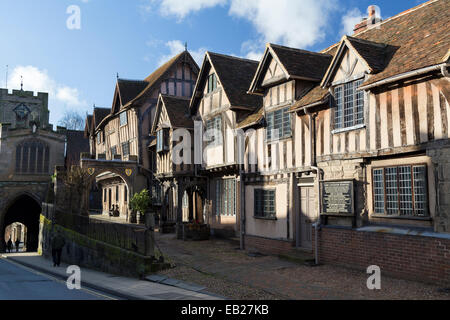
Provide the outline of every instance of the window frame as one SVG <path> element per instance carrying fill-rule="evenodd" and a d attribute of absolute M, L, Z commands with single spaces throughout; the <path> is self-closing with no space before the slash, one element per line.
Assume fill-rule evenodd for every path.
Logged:
<path fill-rule="evenodd" d="M 124 126 L 128 124 L 128 120 L 127 111 L 124 111 L 119 114 L 119 123 L 120 127 Z"/>
<path fill-rule="evenodd" d="M 217 77 L 215 73 L 212 73 L 208 75 L 207 82 L 207 94 L 208 94 L 215 91 L 217 88 Z"/>
<path fill-rule="evenodd" d="M 253 217 L 257 219 L 276 220 L 276 188 L 254 188 L 254 208 Z M 257 192 L 262 192 L 262 196 L 264 197 L 266 192 L 274 193 L 273 194 L 273 212 L 268 214 L 266 214 L 264 209 L 265 207 L 263 202 L 262 205 L 257 205 L 257 201 L 259 200 L 257 196 Z M 262 210 L 262 215 L 258 214 L 257 213 L 257 208 L 261 208 Z"/>
<path fill-rule="evenodd" d="M 372 216 L 376 217 L 391 218 L 414 219 L 423 219 L 427 220 L 431 219 L 429 192 L 428 169 L 428 164 L 423 162 L 418 163 L 401 164 L 378 166 L 371 167 L 371 182 L 372 204 L 371 208 L 372 212 Z M 400 175 L 398 169 L 400 167 L 410 167 L 411 194 L 410 194 L 412 205 L 412 214 L 402 214 L 401 199 L 399 177 Z M 396 186 L 397 190 L 397 204 L 398 212 L 395 214 L 387 214 L 386 173 L 386 168 L 396 168 L 397 170 Z M 424 201 L 425 203 L 424 210 L 425 214 L 416 214 L 416 202 L 414 181 L 415 183 L 414 174 L 414 167 L 424 167 L 425 195 Z M 384 213 L 377 213 L 375 207 L 376 206 L 375 199 L 375 191 L 374 170 L 383 170 L 382 174 L 383 180 L 383 197 Z"/>
<path fill-rule="evenodd" d="M 161 128 L 156 132 L 157 136 L 156 147 L 156 151 L 157 153 L 164 152 L 168 150 L 169 150 L 169 129 L 167 128 Z"/>
<path fill-rule="evenodd" d="M 275 141 L 283 139 L 287 139 L 292 137 L 292 119 L 291 114 L 289 111 L 290 106 L 285 106 L 287 107 L 280 108 L 266 113 L 266 120 L 265 141 Z M 277 138 L 272 137 L 271 132 L 271 126 L 273 131 L 276 126 L 275 120 L 277 112 L 281 112 L 279 127 L 278 127 L 281 131 Z M 284 117 L 287 116 L 287 119 Z"/>
<path fill-rule="evenodd" d="M 236 193 L 236 178 L 226 178 L 222 179 L 218 178 L 220 179 L 216 179 L 215 188 L 215 209 L 214 215 L 218 217 L 221 216 L 236 216 L 236 204 L 237 200 Z"/>
<path fill-rule="evenodd" d="M 354 129 L 364 128 L 366 119 L 365 114 L 366 96 L 364 90 L 357 90 L 364 80 L 364 77 L 359 77 L 355 79 L 353 78 L 333 86 L 333 96 L 334 100 L 333 113 L 333 129 L 332 133 L 337 133 Z M 352 89 L 352 103 L 351 107 L 352 111 L 351 115 L 352 117 L 352 124 L 346 126 L 346 116 L 350 107 L 345 107 L 349 104 L 346 100 L 347 95 L 346 92 L 346 88 L 349 84 L 353 84 Z M 361 102 L 360 106 L 358 103 L 359 99 Z M 356 116 L 360 114 L 360 118 Z M 339 123 L 337 120 L 339 117 Z"/>
<path fill-rule="evenodd" d="M 222 143 L 223 141 L 223 126 L 222 117 L 220 114 L 206 120 L 205 121 L 205 125 L 206 131 L 207 131 L 211 129 L 216 129 L 221 132 L 222 138 Z M 208 145 L 211 146 L 216 146 L 220 145 L 218 140 L 215 136 L 211 136 L 209 142 L 208 140 Z M 212 125 L 209 124 L 213 123 L 212 124 Z"/>
<path fill-rule="evenodd" d="M 130 155 L 130 145 L 129 141 L 127 141 L 122 143 L 121 142 L 122 153 L 123 157 L 124 155 L 125 157 Z M 123 147 L 126 146 L 127 146 L 127 148 Z M 127 152 L 124 151 L 127 150 Z"/>

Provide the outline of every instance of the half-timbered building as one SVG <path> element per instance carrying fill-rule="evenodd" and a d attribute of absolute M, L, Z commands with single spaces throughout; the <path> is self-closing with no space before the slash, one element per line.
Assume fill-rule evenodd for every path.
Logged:
<path fill-rule="evenodd" d="M 240 202 L 241 186 L 241 169 L 237 144 L 238 138 L 235 131 L 237 124 L 254 112 L 262 104 L 262 98 L 257 95 L 248 95 L 247 91 L 258 65 L 256 61 L 219 54 L 211 52 L 206 52 L 190 104 L 190 110 L 195 120 L 200 121 L 205 131 L 204 139 L 199 142 L 202 146 L 200 170 L 202 176 L 208 177 L 205 193 L 207 213 L 205 214 L 213 234 L 233 237 L 238 235 L 241 228 Z"/>
<path fill-rule="evenodd" d="M 94 159 L 86 159 L 84 165 L 91 168 L 91 172 L 96 175 L 96 180 L 102 186 L 103 202 L 103 212 L 108 213 L 115 209 L 122 218 L 130 219 L 128 201 L 133 194 L 145 188 L 152 190 L 155 183 L 152 170 L 154 157 L 148 148 L 151 139 L 150 132 L 154 117 L 159 94 L 190 97 L 195 84 L 199 68 L 187 50 L 185 50 L 168 61 L 143 80 L 131 80 L 118 78 L 115 87 L 113 102 L 108 114 L 97 124 L 95 120 L 95 108 L 91 126 L 95 126 L 93 130 L 93 137 L 91 151 L 95 151 Z"/>

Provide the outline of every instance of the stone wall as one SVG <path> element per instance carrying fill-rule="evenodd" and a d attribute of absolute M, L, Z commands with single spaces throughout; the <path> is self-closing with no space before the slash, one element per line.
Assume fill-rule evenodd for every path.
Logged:
<path fill-rule="evenodd" d="M 357 219 L 355 223 L 359 226 L 363 225 L 366 220 L 367 222 L 366 200 L 367 202 L 364 185 L 366 179 L 363 159 L 353 159 L 351 160 L 334 160 L 318 163 L 319 168 L 323 169 L 323 180 L 354 180 L 354 208 Z M 352 226 L 352 219 L 347 217 L 329 217 L 328 220 L 329 224 L 348 226 Z"/>
<path fill-rule="evenodd" d="M 139 277 L 157 270 L 169 266 L 165 264 L 154 263 L 151 257 L 142 255 L 90 238 L 78 233 L 55 224 L 41 215 L 40 223 L 39 248 L 39 253 L 43 254 L 47 258 L 51 259 L 51 236 L 54 231 L 59 230 L 67 241 L 62 253 L 62 261 L 67 263 L 115 274 L 135 277 Z M 160 253 L 156 252 L 155 258 L 159 259 Z"/>

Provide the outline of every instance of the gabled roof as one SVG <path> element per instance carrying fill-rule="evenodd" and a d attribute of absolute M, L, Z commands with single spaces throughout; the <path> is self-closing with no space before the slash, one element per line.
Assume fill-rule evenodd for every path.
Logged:
<path fill-rule="evenodd" d="M 184 61 L 192 66 L 193 69 L 198 72 L 199 68 L 195 61 L 192 57 L 189 52 L 185 50 L 186 51 L 181 52 L 162 65 L 142 81 L 138 80 L 133 80 L 119 79 L 117 83 L 111 111 L 107 118 L 102 122 L 102 126 L 110 118 L 114 117 L 120 110 L 117 101 L 120 91 L 120 96 L 122 104 L 121 109 L 129 108 L 136 105 L 144 99 L 150 96 L 154 92 L 153 90 L 158 88 L 161 82 L 172 72 L 173 72 L 176 66 L 180 61 Z"/>
<path fill-rule="evenodd" d="M 318 53 L 299 49 L 291 48 L 270 43 L 268 43 L 262 59 L 254 76 L 250 86 L 249 91 L 253 93 L 260 93 L 263 91 L 261 85 L 266 71 L 272 59 L 276 60 L 282 68 L 286 76 L 286 81 L 292 79 L 299 79 L 320 82 L 332 58 L 332 56 L 326 53 Z"/>
<path fill-rule="evenodd" d="M 258 65 L 257 61 L 246 59 L 211 52 L 207 51 L 205 56 L 195 88 L 193 96 L 190 105 L 191 111 L 195 108 L 202 96 L 203 90 L 206 83 L 208 74 L 211 67 L 213 68 L 226 96 L 230 103 L 232 111 L 241 109 L 248 110 L 253 110 L 259 107 L 262 103 L 262 97 L 248 94 L 247 90 Z"/>
<path fill-rule="evenodd" d="M 92 118 L 94 130 L 95 132 L 95 130 L 105 117 L 106 118 L 110 113 L 110 109 L 108 108 L 102 108 L 94 107 L 93 114 L 93 118 Z"/>
<path fill-rule="evenodd" d="M 372 76 L 362 84 L 363 86 L 400 74 L 419 69 L 448 62 L 449 58 L 450 38 L 447 31 L 450 30 L 450 0 L 435 0 L 423 4 L 399 14 L 382 22 L 379 28 L 370 28 L 353 36 L 357 38 L 386 44 L 391 46 L 397 48 L 388 61 L 384 70 Z"/>
<path fill-rule="evenodd" d="M 143 80 L 148 84 L 137 96 L 132 99 L 126 104 L 123 106 L 130 106 L 141 99 L 146 97 L 150 95 L 155 87 L 156 88 L 165 77 L 167 75 L 173 70 L 180 61 L 185 61 L 191 65 L 198 73 L 199 67 L 195 61 L 187 50 L 185 50 L 172 58 L 157 69 L 147 77 Z"/>
<path fill-rule="evenodd" d="M 120 96 L 122 106 L 123 105 L 125 105 L 139 94 L 146 88 L 149 83 L 147 81 L 135 80 L 122 79 L 118 79 L 117 82 L 117 86 Z"/>
<path fill-rule="evenodd" d="M 373 73 L 362 85 L 363 87 L 369 85 L 376 85 L 376 82 L 412 71 L 428 67 L 442 64 L 449 61 L 450 53 L 450 38 L 447 33 L 450 28 L 450 0 L 433 0 L 420 5 L 385 20 L 375 27 L 360 32 L 350 37 L 346 37 L 347 41 L 372 69 Z M 321 101 L 325 101 L 328 91 L 317 86 L 311 90 L 294 105 L 291 110 L 298 109 Z M 337 56 L 343 44 L 344 39 L 339 43 L 335 44 L 322 52 L 328 53 Z M 382 51 L 380 44 L 385 44 L 384 61 L 376 57 L 383 58 Z M 325 76 L 322 82 L 326 83 Z"/>
<path fill-rule="evenodd" d="M 341 64 L 342 58 L 346 51 L 346 49 L 350 50 L 357 56 L 359 61 L 363 63 L 370 74 L 381 71 L 385 67 L 387 51 L 387 45 L 353 37 L 347 36 L 343 36 L 335 54 L 321 82 L 321 86 L 326 86 L 329 82 Z"/>
<path fill-rule="evenodd" d="M 186 97 L 178 97 L 160 94 L 158 100 L 154 119 L 151 131 L 153 135 L 156 131 L 159 119 L 163 106 L 166 111 L 172 128 L 194 128 L 194 124 L 189 111 L 189 105 L 190 99 Z"/>
<path fill-rule="evenodd" d="M 84 137 L 87 138 L 89 137 L 92 132 L 92 122 L 93 116 L 91 115 L 87 115 L 85 121 Z"/>

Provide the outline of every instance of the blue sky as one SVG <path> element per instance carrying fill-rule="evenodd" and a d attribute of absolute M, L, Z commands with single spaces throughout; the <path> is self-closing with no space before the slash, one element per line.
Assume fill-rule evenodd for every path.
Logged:
<path fill-rule="evenodd" d="M 374 4 L 378 6 L 384 19 L 417 5 L 423 1 L 389 0 L 371 1 L 361 0 L 143 0 L 0 0 L 0 87 L 5 87 L 6 65 L 9 65 L 8 89 L 20 88 L 20 75 L 24 77 L 24 90 L 49 91 L 50 122 L 56 125 L 66 109 L 76 110 L 84 115 L 92 106 L 111 107 L 117 72 L 121 78 L 143 79 L 165 60 L 182 50 L 185 41 L 196 60 L 200 63 L 205 50 L 255 59 L 259 59 L 266 41 L 315 51 L 319 51 L 338 41 L 366 12 L 368 5 Z M 69 29 L 66 22 L 73 14 L 66 11 L 71 4 L 80 8 L 80 29 Z"/>

